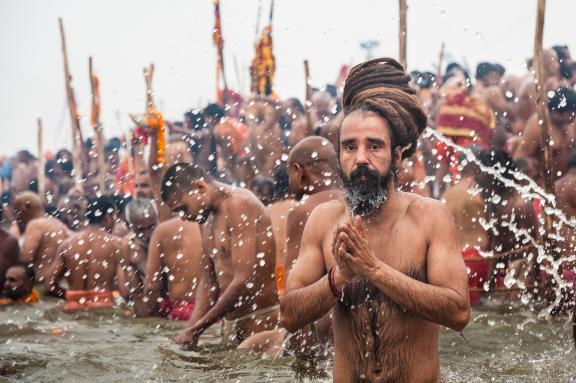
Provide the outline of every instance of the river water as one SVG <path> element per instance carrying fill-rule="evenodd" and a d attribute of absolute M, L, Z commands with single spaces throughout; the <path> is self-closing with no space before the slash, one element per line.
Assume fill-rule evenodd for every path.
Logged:
<path fill-rule="evenodd" d="M 218 345 L 218 332 L 214 327 L 202 338 L 199 352 L 182 351 L 171 342 L 169 337 L 178 331 L 184 324 L 155 318 L 134 319 L 127 308 L 71 315 L 63 313 L 56 301 L 47 301 L 31 306 L 0 307 L 0 382 L 189 382 L 331 382 L 330 362 L 322 361 L 302 362 L 290 357 L 260 359 L 246 352 L 221 350 Z M 470 324 L 462 334 L 446 329 L 441 332 L 440 349 L 442 374 L 446 382 L 576 382 L 576 354 L 573 348 L 571 322 L 567 317 L 545 318 L 530 309 L 491 304 L 474 310 Z"/>

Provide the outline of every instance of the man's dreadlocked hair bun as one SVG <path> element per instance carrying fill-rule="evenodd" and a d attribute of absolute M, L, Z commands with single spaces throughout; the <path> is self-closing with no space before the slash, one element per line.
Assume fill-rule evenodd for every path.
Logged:
<path fill-rule="evenodd" d="M 415 95 L 416 91 L 409 86 L 410 76 L 405 73 L 403 67 L 396 60 L 389 58 L 378 58 L 360 64 L 353 67 L 346 79 L 343 94 L 343 101 L 344 111 L 346 115 L 358 110 L 370 111 L 376 113 L 387 120 L 393 133 L 393 146 L 407 147 L 402 154 L 402 158 L 410 157 L 415 151 L 418 138 L 426 126 L 427 118 Z"/>

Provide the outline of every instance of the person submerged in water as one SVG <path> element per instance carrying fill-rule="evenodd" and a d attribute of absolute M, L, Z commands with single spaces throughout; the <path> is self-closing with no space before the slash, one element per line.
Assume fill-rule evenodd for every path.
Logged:
<path fill-rule="evenodd" d="M 324 203 L 314 210 L 307 221 L 297 262 L 288 276 L 286 293 L 281 300 L 281 325 L 292 333 L 323 316 L 333 309 L 334 357 L 333 381 L 338 382 L 440 382 L 438 335 L 441 325 L 460 332 L 469 322 L 470 310 L 466 270 L 457 245 L 457 233 L 452 216 L 441 202 L 409 193 L 396 191 L 393 181 L 401 160 L 413 155 L 418 137 L 426 125 L 426 117 L 417 100 L 401 65 L 392 59 L 382 58 L 365 62 L 352 69 L 345 83 L 344 98 L 345 118 L 339 130 L 339 158 L 342 177 L 347 194 L 345 198 Z"/>
<path fill-rule="evenodd" d="M 18 263 L 8 268 L 4 277 L 4 297 L 0 297 L 0 305 L 23 304 L 31 304 L 39 302 L 39 293 L 34 289 L 35 277 L 34 268 L 23 263 Z"/>

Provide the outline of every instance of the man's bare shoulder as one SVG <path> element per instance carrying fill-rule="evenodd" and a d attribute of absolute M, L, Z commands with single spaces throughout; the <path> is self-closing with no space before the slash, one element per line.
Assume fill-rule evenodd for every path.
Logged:
<path fill-rule="evenodd" d="M 439 220 L 444 221 L 452 219 L 452 216 L 446 204 L 441 201 L 431 198 L 418 195 L 413 193 L 403 192 L 398 192 L 401 194 L 401 198 L 404 198 L 407 203 L 406 214 L 421 223 L 426 222 L 430 219 L 439 224 Z"/>
<path fill-rule="evenodd" d="M 316 222 L 322 222 L 326 223 L 335 221 L 344 214 L 346 210 L 346 206 L 344 201 L 340 199 L 335 199 L 320 204 L 313 208 L 312 212 L 310 214 L 309 221 Z M 328 227 L 324 223 L 323 227 Z"/>

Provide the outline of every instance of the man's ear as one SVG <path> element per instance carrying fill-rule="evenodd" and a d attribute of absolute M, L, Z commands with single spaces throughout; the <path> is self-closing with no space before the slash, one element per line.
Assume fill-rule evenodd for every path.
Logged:
<path fill-rule="evenodd" d="M 303 182 L 305 178 L 305 173 L 304 168 L 301 164 L 297 163 L 295 163 L 294 166 L 294 168 L 296 172 L 298 181 L 300 184 L 303 183 Z"/>
<path fill-rule="evenodd" d="M 196 190 L 200 193 L 202 194 L 205 193 L 207 186 L 206 182 L 204 180 L 200 179 L 193 181 L 193 186 L 192 190 Z"/>

